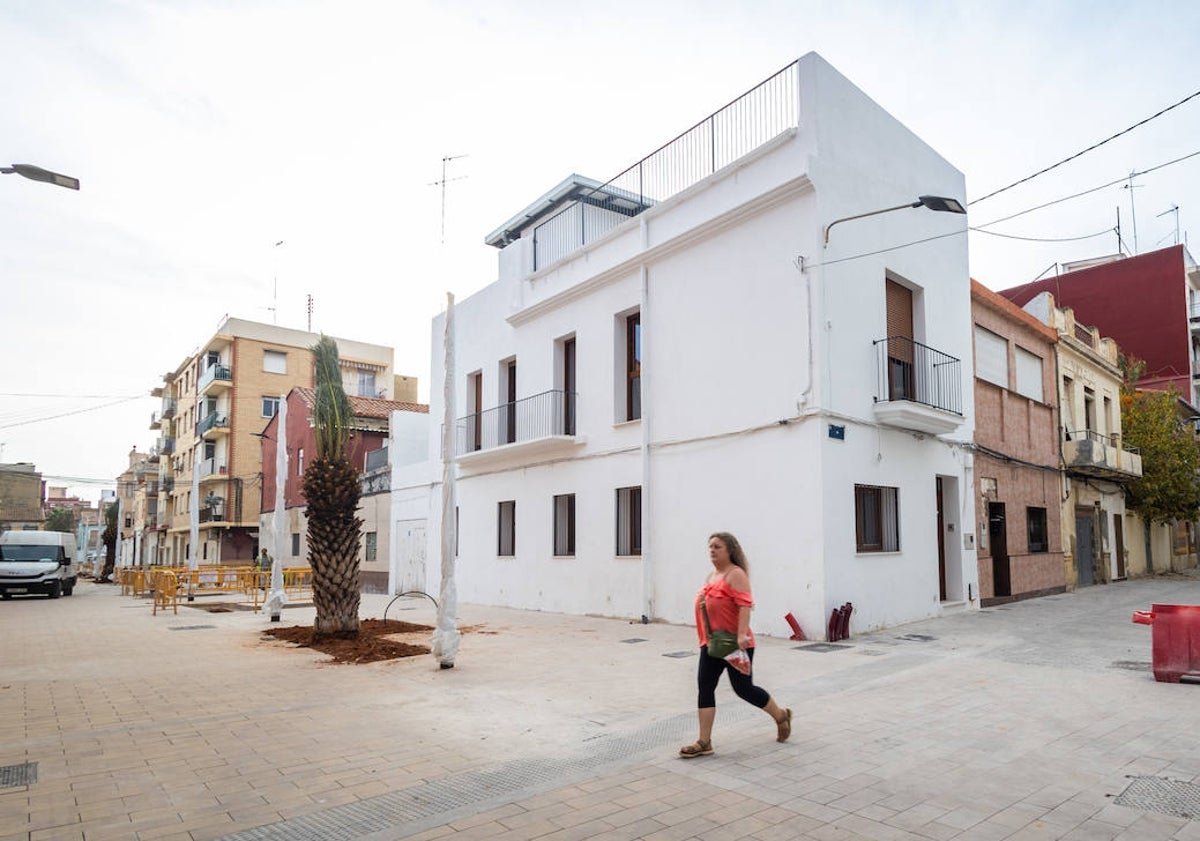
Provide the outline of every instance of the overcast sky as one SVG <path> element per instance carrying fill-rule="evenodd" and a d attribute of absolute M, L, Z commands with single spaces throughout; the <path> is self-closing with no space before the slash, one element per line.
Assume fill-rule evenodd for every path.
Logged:
<path fill-rule="evenodd" d="M 418 375 L 422 400 L 429 396 L 430 324 L 449 290 L 462 297 L 496 279 L 496 253 L 482 238 L 571 172 L 605 180 L 804 53 L 815 50 L 962 171 L 971 201 L 1081 151 L 1200 90 L 1200 3 L 1190 2 L 677 2 L 482 2 L 242 0 L 211 2 L 0 0 L 0 164 L 31 163 L 81 178 L 79 193 L 6 174 L 0 184 L 0 462 L 33 462 L 49 479 L 91 499 L 125 467 L 131 446 L 146 450 L 158 435 L 147 427 L 160 402 L 147 393 L 212 334 L 225 314 L 304 329 L 311 294 L 314 331 L 395 347 L 396 372 Z M 1144 251 L 1173 244 L 1200 215 L 1199 156 L 1135 178 L 1133 193 L 1119 184 L 992 226 L 992 232 L 1043 239 L 1081 237 L 1114 229 L 1119 207 L 1126 249 Z M 1081 158 L 970 208 L 974 227 L 1200 151 L 1199 97 Z M 970 234 L 971 275 L 995 290 L 1029 281 L 1061 263 L 1118 251 L 1113 233 L 1077 241 L 1048 243 Z M 439 179 L 445 155 L 464 156 L 449 163 L 443 246 Z"/>

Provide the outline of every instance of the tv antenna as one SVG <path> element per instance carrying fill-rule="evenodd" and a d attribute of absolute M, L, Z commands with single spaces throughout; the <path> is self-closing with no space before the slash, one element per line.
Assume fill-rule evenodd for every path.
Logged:
<path fill-rule="evenodd" d="M 434 182 L 430 182 L 428 186 L 440 186 L 441 194 L 441 244 L 444 245 L 446 198 L 446 184 L 450 181 L 462 180 L 469 177 L 465 175 L 451 178 L 447 178 L 447 164 L 451 161 L 467 157 L 467 153 L 462 155 L 443 156 L 441 165 L 442 171 L 442 175 L 440 180 Z"/>
<path fill-rule="evenodd" d="M 1144 186 L 1134 184 L 1133 179 L 1137 171 L 1131 171 L 1129 178 L 1129 183 L 1122 188 L 1129 190 L 1130 195 L 1131 207 L 1133 243 L 1133 253 L 1136 257 L 1138 253 L 1138 243 L 1136 223 L 1136 213 L 1133 190 Z"/>
<path fill-rule="evenodd" d="M 278 247 L 283 245 L 284 241 L 281 240 L 274 243 L 273 253 L 274 257 L 273 284 L 273 304 L 268 309 L 272 312 L 273 324 L 277 324 L 277 301 L 278 253 Z"/>
<path fill-rule="evenodd" d="M 1174 232 L 1175 242 L 1177 246 L 1180 242 L 1179 215 L 1179 208 L 1177 204 L 1173 204 L 1170 208 L 1157 215 L 1156 218 L 1160 218 L 1165 215 L 1173 213 L 1175 220 L 1175 228 Z"/>
<path fill-rule="evenodd" d="M 306 295 L 307 317 L 307 329 L 310 334 L 312 331 L 312 318 L 314 303 L 312 294 L 310 293 Z"/>

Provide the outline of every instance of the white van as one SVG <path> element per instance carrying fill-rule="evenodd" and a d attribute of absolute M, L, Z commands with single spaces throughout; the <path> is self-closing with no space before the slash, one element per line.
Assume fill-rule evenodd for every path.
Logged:
<path fill-rule="evenodd" d="M 76 558 L 76 540 L 74 535 L 60 532 L 9 530 L 0 535 L 0 598 L 8 599 L 15 594 L 45 593 L 51 599 L 72 594 L 77 579 Z"/>

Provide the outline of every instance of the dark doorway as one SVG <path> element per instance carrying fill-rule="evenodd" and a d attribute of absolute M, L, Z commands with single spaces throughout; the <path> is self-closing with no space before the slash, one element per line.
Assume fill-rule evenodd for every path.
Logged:
<path fill-rule="evenodd" d="M 1126 578 L 1126 571 L 1125 566 L 1126 562 L 1123 538 L 1123 518 L 1118 514 L 1113 517 L 1115 547 L 1116 567 L 1116 576 L 1118 580 L 1122 580 Z"/>
<path fill-rule="evenodd" d="M 563 342 L 563 404 L 562 433 L 566 435 L 575 435 L 576 350 L 576 341 L 573 337 Z"/>
<path fill-rule="evenodd" d="M 988 515 L 993 575 L 993 588 L 995 597 L 1007 597 L 1012 596 L 1010 561 L 1007 549 L 1006 516 L 1004 503 L 988 502 Z"/>
<path fill-rule="evenodd" d="M 1077 508 L 1075 516 L 1076 543 L 1075 552 L 1075 561 L 1077 576 L 1077 586 L 1090 586 L 1094 584 L 1094 544 L 1093 513 L 1091 508 Z"/>
<path fill-rule="evenodd" d="M 939 577 L 939 597 L 941 601 L 947 600 L 946 573 L 945 536 L 945 527 L 943 511 L 943 481 L 941 477 L 936 477 L 936 484 L 937 543 L 938 551 Z"/>

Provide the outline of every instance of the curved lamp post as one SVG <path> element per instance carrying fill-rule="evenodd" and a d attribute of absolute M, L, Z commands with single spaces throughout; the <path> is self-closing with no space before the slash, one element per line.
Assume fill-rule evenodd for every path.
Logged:
<path fill-rule="evenodd" d="M 0 174 L 18 174 L 29 179 L 57 185 L 63 187 L 76 190 L 80 190 L 80 183 L 79 179 L 57 173 L 29 164 L 14 164 L 8 167 L 0 167 Z"/>
<path fill-rule="evenodd" d="M 841 222 L 868 217 L 903 209 L 922 207 L 923 206 L 933 211 L 966 214 L 966 209 L 959 201 L 954 198 L 927 195 L 919 197 L 917 201 L 870 212 L 840 218 L 826 225 L 823 245 L 828 246 L 830 231 L 833 226 Z"/>

